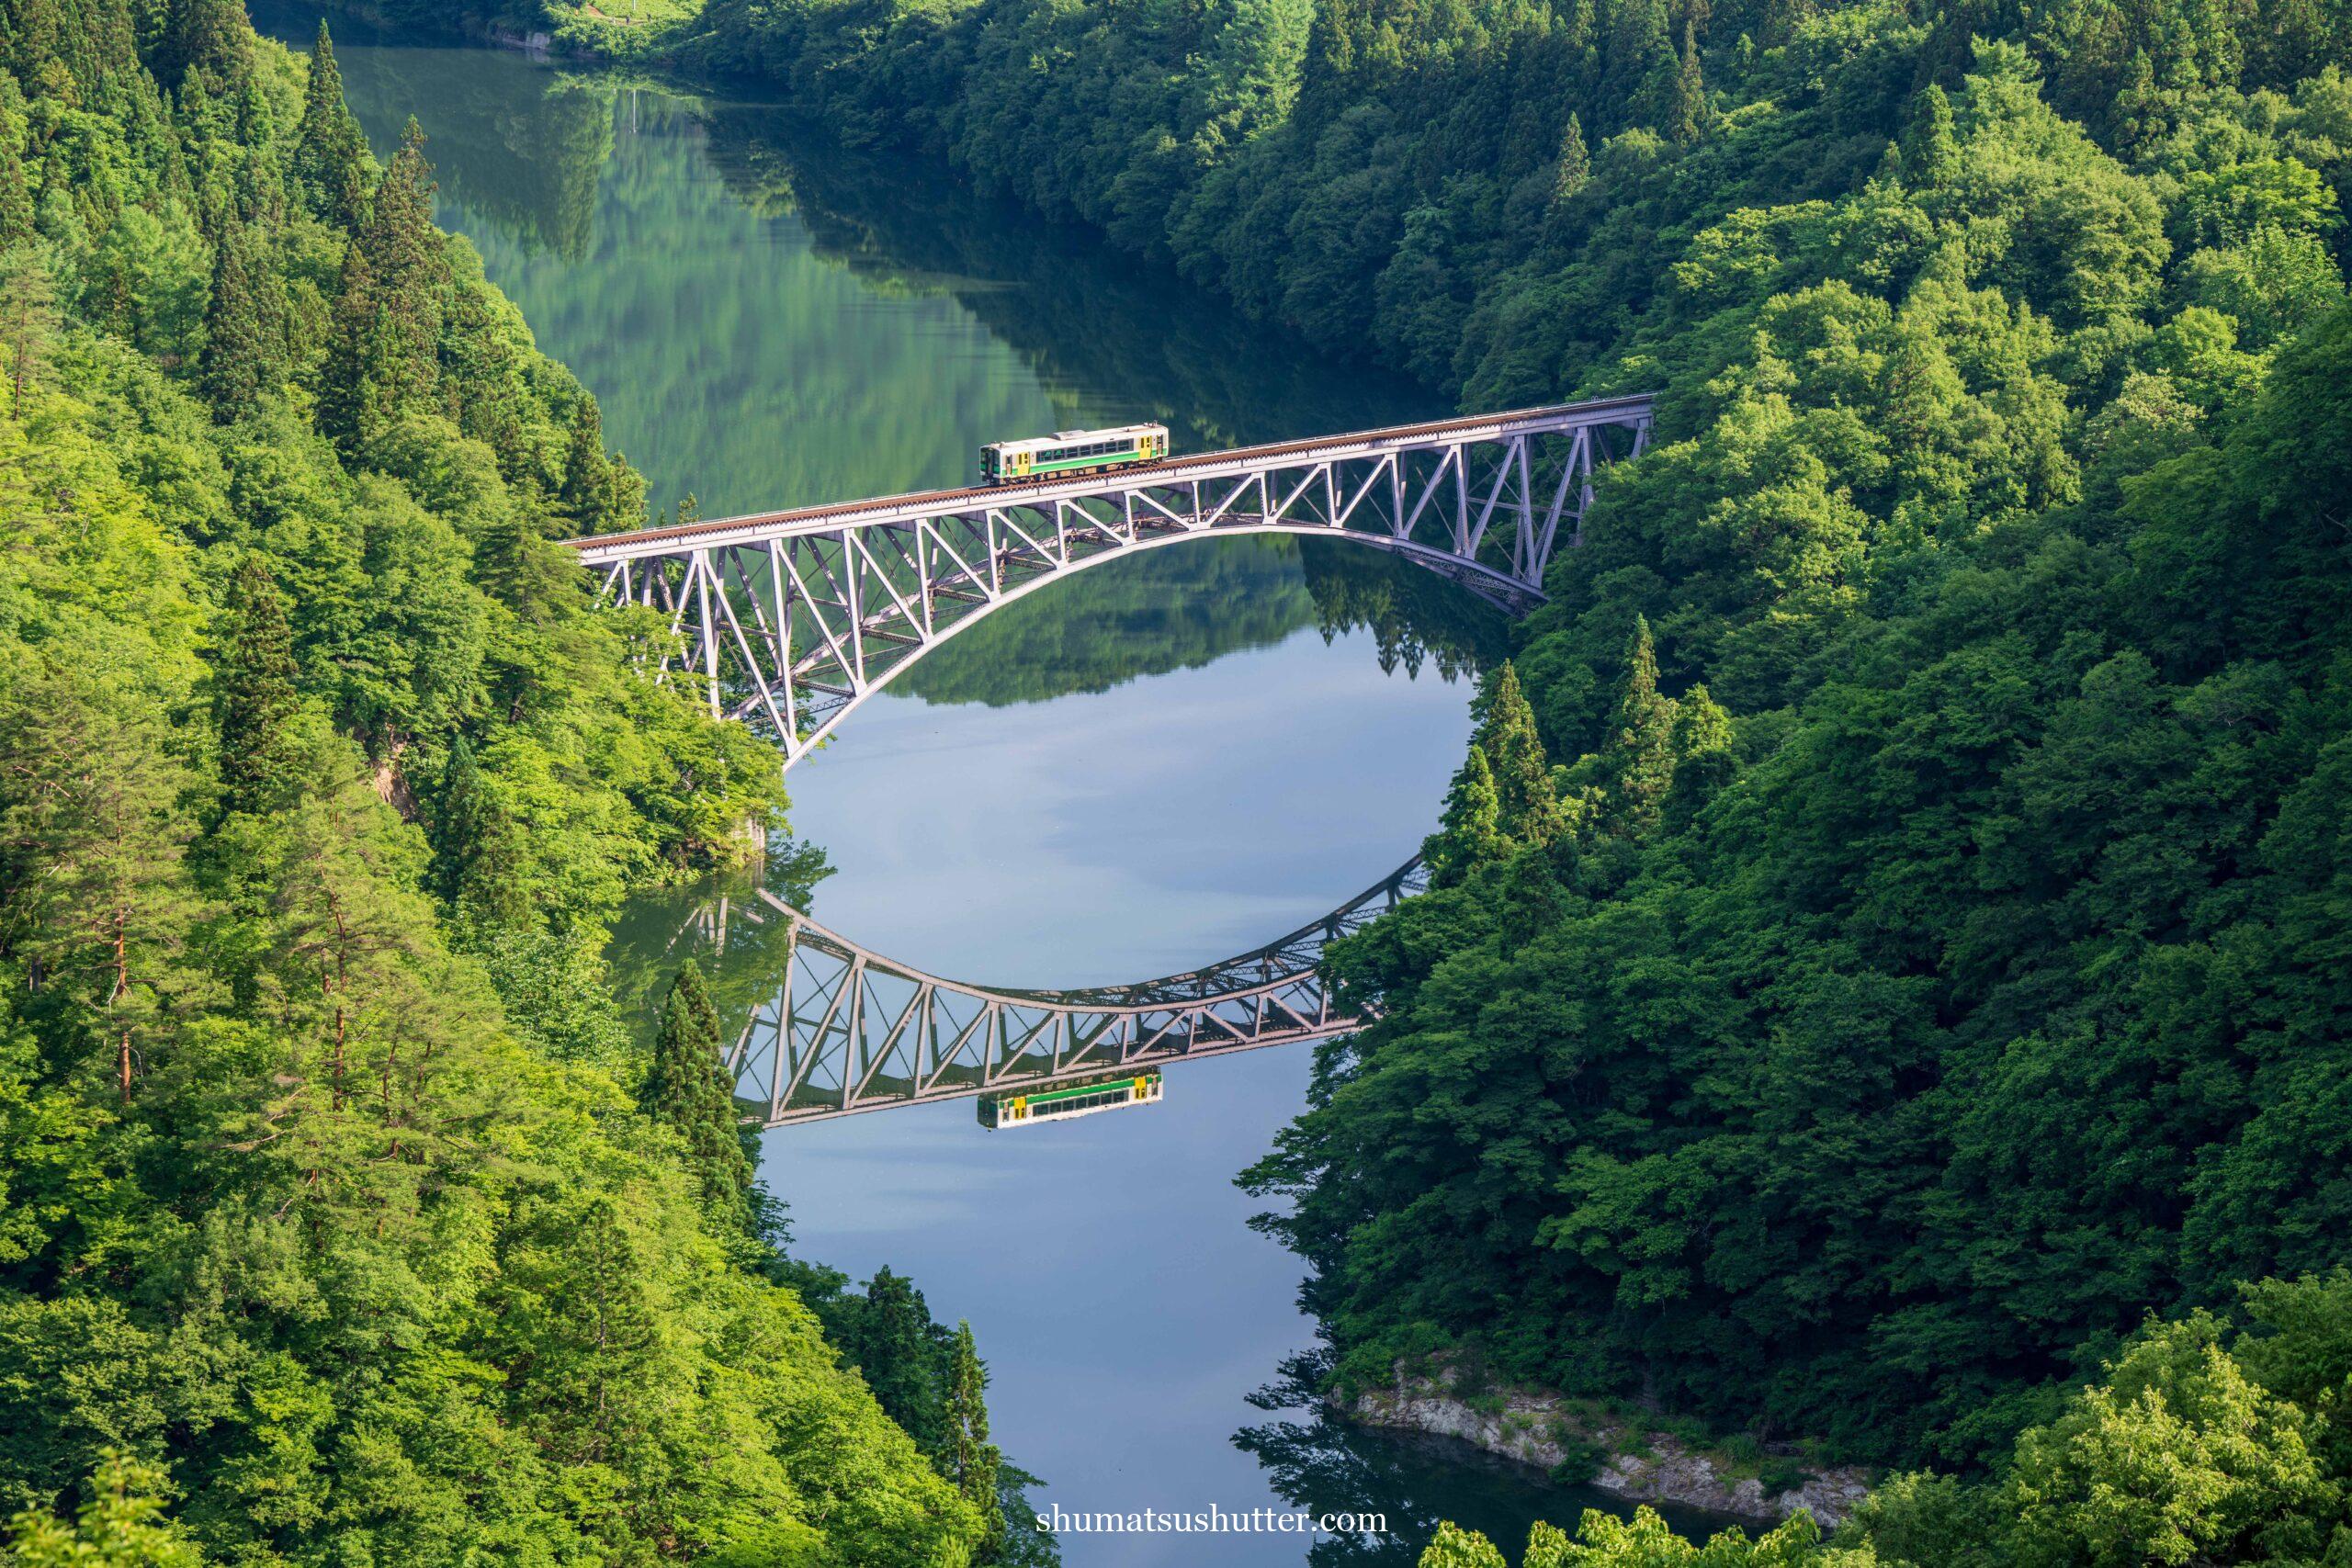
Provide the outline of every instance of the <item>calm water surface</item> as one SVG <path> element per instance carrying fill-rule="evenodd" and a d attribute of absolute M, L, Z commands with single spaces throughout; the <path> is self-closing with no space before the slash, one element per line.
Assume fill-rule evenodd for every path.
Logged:
<path fill-rule="evenodd" d="M 1165 276 L 917 173 L 826 152 L 775 108 L 689 98 L 557 72 L 505 53 L 372 41 L 346 24 L 338 49 L 353 105 L 381 150 L 415 113 L 440 175 L 442 222 L 467 236 L 539 336 L 600 398 L 607 431 L 666 505 L 692 493 L 707 515 L 960 481 L 982 441 L 1081 424 L 1163 419 L 1182 451 L 1442 412 L 1428 394 L 1324 363 L 1207 305 Z M 1250 948 L 1323 912 L 1394 867 L 1429 830 L 1467 731 L 1468 668 L 1495 628 L 1453 591 L 1356 547 L 1227 538 L 1108 565 L 1012 606 L 932 656 L 793 774 L 794 828 L 831 861 L 813 912 L 842 933 L 928 970 L 1004 986 L 1067 987 L 1162 975 Z M 1231 1184 L 1301 1104 L 1309 1056 L 1293 1047 L 1183 1066 L 1157 1108 L 1001 1135 L 981 1131 L 967 1100 L 770 1134 L 763 1177 L 791 1205 L 797 1251 L 865 1277 L 884 1262 L 913 1277 L 941 1317 L 970 1319 L 992 1367 L 994 1436 L 1066 1511 L 1367 1507 L 1386 1512 L 1397 1539 L 1378 1545 L 1283 1536 L 1065 1538 L 1069 1564 L 1409 1562 L 1440 1515 L 1521 1541 L 1533 1517 L 1567 1518 L 1601 1500 L 1453 1451 L 1336 1429 L 1246 1402 L 1313 1335 L 1295 1304 L 1298 1263 L 1245 1224 L 1256 1205 Z M 689 950 L 715 962 L 734 1021 L 773 977 L 735 888 L 723 948 L 707 888 L 642 902 L 616 939 L 621 976 L 643 998 Z M 312 17 L 264 18 L 305 42 Z"/>

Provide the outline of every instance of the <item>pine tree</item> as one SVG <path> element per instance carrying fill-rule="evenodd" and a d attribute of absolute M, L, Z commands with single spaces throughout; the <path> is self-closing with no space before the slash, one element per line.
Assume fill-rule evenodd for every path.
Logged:
<path fill-rule="evenodd" d="M 8 805 L 0 814 L 0 840 L 39 871 L 10 889 L 12 950 L 26 965 L 30 990 L 65 1010 L 105 1062 L 115 1093 L 124 1104 L 196 981 L 181 959 L 198 906 L 184 863 L 196 827 L 185 803 L 195 783 L 173 751 L 169 719 L 153 693 L 110 676 L 106 650 L 64 649 L 56 664 L 23 670 L 0 696 L 0 772 Z"/>
<path fill-rule="evenodd" d="M 604 451 L 599 409 L 594 398 L 583 394 L 574 404 L 570 427 L 571 437 L 559 501 L 562 511 L 582 534 L 595 532 L 606 515 L 612 491 L 611 466 Z"/>
<path fill-rule="evenodd" d="M 433 888 L 469 927 L 481 933 L 528 929 L 535 921 L 525 881 L 520 834 L 512 818 L 490 786 L 464 737 L 452 743 L 432 818 L 433 860 L 431 873 Z"/>
<path fill-rule="evenodd" d="M 23 156 L 27 121 L 23 96 L 14 74 L 0 68 L 0 251 L 14 245 L 31 236 L 34 213 L 32 195 L 27 182 Z"/>
<path fill-rule="evenodd" d="M 681 967 L 667 996 L 650 1064 L 640 1094 L 640 1106 L 651 1119 L 679 1134 L 703 1189 L 705 1201 L 715 1216 L 730 1221 L 744 1220 L 752 1175 L 724 1064 L 720 1021 L 698 964 L 690 957 Z"/>
<path fill-rule="evenodd" d="M 367 214 L 367 148 L 362 131 L 347 106 L 326 22 L 321 19 L 310 68 L 293 159 L 293 170 L 310 210 L 321 220 L 348 231 L 356 231 Z"/>
<path fill-rule="evenodd" d="M 1948 183 L 1958 168 L 1960 155 L 1951 104 L 1942 87 L 1932 83 L 1920 92 L 1903 151 L 1903 164 L 1908 181 L 1917 187 L 1930 188 Z"/>
<path fill-rule="evenodd" d="M 8 372 L 16 403 L 20 410 L 26 392 L 34 386 L 58 326 L 55 278 L 47 248 L 28 242 L 0 258 L 0 333 L 4 333 L 9 360 Z"/>
<path fill-rule="evenodd" d="M 1686 19 L 1667 121 L 1663 129 L 1669 141 L 1679 146 L 1690 146 L 1700 139 L 1707 123 L 1709 109 L 1696 39 L 1695 21 Z"/>
<path fill-rule="evenodd" d="M 216 248 L 199 369 L 199 387 L 220 422 L 232 423 L 255 411 L 266 389 L 275 382 L 278 355 L 270 343 L 261 293 L 275 283 L 254 265 L 247 226 L 232 219 L 225 223 Z"/>
<path fill-rule="evenodd" d="M 293 793 L 289 726 L 300 704 L 295 685 L 297 670 L 284 604 L 267 568 L 257 554 L 248 553 L 232 576 L 224 603 L 214 684 L 214 704 L 224 806 L 228 811 L 258 814 L 268 811 Z"/>
<path fill-rule="evenodd" d="M 1484 750 L 1474 742 L 1449 788 L 1438 831 L 1424 842 L 1423 850 L 1435 886 L 1450 886 L 1462 883 L 1476 865 L 1498 857 L 1509 848 L 1499 827 L 1500 810 L 1493 774 Z"/>
<path fill-rule="evenodd" d="M 1561 818 L 1549 765 L 1533 715 L 1512 664 L 1506 660 L 1490 676 L 1473 706 L 1476 723 L 1473 742 L 1487 758 L 1498 807 L 1498 830 L 1507 839 L 1536 844 L 1548 843 L 1560 830 Z"/>
<path fill-rule="evenodd" d="M 1652 636 L 1645 617 L 1638 617 L 1627 650 L 1627 671 L 1601 756 L 1609 784 L 1610 825 L 1618 835 L 1629 837 L 1646 832 L 1657 825 L 1674 774 L 1673 734 L 1677 704 L 1657 691 L 1658 674 Z"/>
<path fill-rule="evenodd" d="M 937 1453 L 941 1447 L 941 1403 L 928 1309 L 910 1281 L 884 1266 L 869 1280 L 855 1337 L 858 1365 L 879 1406 L 928 1452 Z"/>
<path fill-rule="evenodd" d="M 390 353 L 373 353 L 386 362 L 369 367 L 390 394 L 394 413 L 431 390 L 436 379 L 442 292 L 449 280 L 442 238 L 433 222 L 433 180 L 423 150 L 425 138 L 413 116 L 407 122 L 401 147 L 377 187 L 368 217 L 357 236 L 370 279 L 369 297 L 377 321 L 390 325 Z"/>
<path fill-rule="evenodd" d="M 987 1531 L 976 1559 L 984 1563 L 1000 1554 L 1005 1540 L 1005 1522 L 999 1493 L 1001 1450 L 989 1441 L 989 1427 L 985 1398 L 988 1377 L 967 1321 L 959 1321 L 952 1342 L 944 1414 L 945 1443 L 941 1457 L 943 1472 L 987 1520 Z"/>
<path fill-rule="evenodd" d="M 252 30 L 240 0 L 172 0 L 157 73 L 161 80 L 177 88 L 192 79 L 200 81 L 213 99 L 230 98 L 240 93 L 252 76 Z"/>
<path fill-rule="evenodd" d="M 1548 234 L 1556 237 L 1568 204 L 1588 186 L 1590 175 L 1589 157 L 1578 117 L 1571 113 L 1562 136 L 1555 164 L 1555 178 L 1544 218 Z"/>
<path fill-rule="evenodd" d="M 1671 742 L 1674 775 L 1662 811 L 1662 823 L 1669 832 L 1683 829 L 1736 772 L 1733 728 L 1729 713 L 1713 701 L 1705 684 L 1695 684 L 1675 702 Z"/>
<path fill-rule="evenodd" d="M 372 267 L 360 240 L 356 237 L 345 245 L 338 287 L 332 307 L 327 350 L 321 367 L 313 418 L 320 432 L 353 451 L 374 434 L 368 411 L 381 408 L 386 400 L 379 389 L 379 309 Z"/>

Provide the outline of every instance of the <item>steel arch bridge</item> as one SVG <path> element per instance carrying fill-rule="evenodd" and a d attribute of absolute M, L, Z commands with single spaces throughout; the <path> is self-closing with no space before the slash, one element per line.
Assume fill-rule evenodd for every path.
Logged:
<path fill-rule="evenodd" d="M 1102 1073 L 1334 1037 L 1361 1028 L 1366 1012 L 1332 995 L 1317 967 L 1326 942 L 1356 931 L 1428 886 L 1419 857 L 1339 908 L 1261 948 L 1197 970 L 1128 985 L 1074 990 L 1024 990 L 963 984 L 899 964 L 829 930 L 764 890 L 733 919 L 786 922 L 783 975 L 727 1053 L 744 1121 L 771 1128 L 898 1107 L 1048 1085 Z"/>
<path fill-rule="evenodd" d="M 1556 547 L 1578 542 L 1596 467 L 1640 454 L 1651 430 L 1652 399 L 1643 396 L 1510 412 L 1190 456 L 1094 475 L 836 503 L 571 541 L 584 564 L 601 572 L 601 602 L 650 608 L 668 617 L 657 678 L 684 677 L 700 683 L 714 716 L 748 720 L 781 743 L 786 769 L 815 748 L 865 699 L 956 633 L 1035 589 L 1102 561 L 1209 534 L 1272 533 L 1344 537 L 1406 557 L 1514 611 L 1541 603 L 1543 572 Z"/>

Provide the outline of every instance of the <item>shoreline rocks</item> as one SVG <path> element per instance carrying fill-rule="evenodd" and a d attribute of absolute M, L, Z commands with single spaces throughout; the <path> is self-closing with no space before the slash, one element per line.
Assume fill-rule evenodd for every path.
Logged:
<path fill-rule="evenodd" d="M 1725 1463 L 1666 1435 L 1594 1427 L 1577 1403 L 1543 1391 L 1500 1385 L 1474 1402 L 1458 1392 L 1453 1370 L 1442 1367 L 1431 1376 L 1411 1377 L 1399 1367 L 1396 1384 L 1344 1401 L 1335 1395 L 1329 1401 L 1338 1413 L 1366 1426 L 1453 1438 L 1500 1457 L 1549 1472 L 1588 1447 L 1608 1453 L 1589 1484 L 1628 1501 L 1666 1503 L 1773 1524 L 1805 1507 L 1826 1531 L 1842 1521 L 1870 1489 L 1868 1472 L 1855 1467 L 1808 1467 L 1801 1483 L 1768 1495 L 1759 1477 L 1733 1475 Z"/>

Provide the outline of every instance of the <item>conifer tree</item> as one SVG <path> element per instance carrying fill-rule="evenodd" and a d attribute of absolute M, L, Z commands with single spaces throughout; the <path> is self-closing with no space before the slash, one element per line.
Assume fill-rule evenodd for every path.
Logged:
<path fill-rule="evenodd" d="M 107 1066 L 114 1092 L 124 1104 L 191 981 L 180 959 L 197 908 L 184 858 L 196 829 L 185 804 L 194 782 L 172 752 L 169 720 L 153 694 L 108 675 L 102 649 L 72 649 L 54 666 L 14 669 L 0 701 L 0 843 L 40 872 L 8 889 L 16 920 L 8 940 L 17 957 L 27 962 L 30 989 L 65 1010 Z"/>
<path fill-rule="evenodd" d="M 959 1321 L 951 1345 L 944 1413 L 945 1442 L 941 1457 L 943 1473 L 981 1514 L 988 1527 L 978 1555 L 980 1562 L 992 1561 L 1004 1544 L 1005 1522 L 999 1494 L 1001 1451 L 989 1441 L 989 1427 L 985 1398 L 988 1377 L 967 1321 Z"/>
<path fill-rule="evenodd" d="M 1464 880 L 1473 867 L 1503 853 L 1507 846 L 1500 829 L 1500 810 L 1494 778 L 1484 750 L 1473 742 L 1449 789 L 1438 831 L 1424 843 L 1423 853 L 1430 867 L 1433 886 L 1453 886 Z"/>
<path fill-rule="evenodd" d="M 174 86 L 185 86 L 190 80 L 200 81 L 211 98 L 232 98 L 244 87 L 252 73 L 252 30 L 240 0 L 174 0 L 170 6 L 158 76 Z"/>
<path fill-rule="evenodd" d="M 1713 699 L 1705 684 L 1695 684 L 1675 702 L 1672 732 L 1673 778 L 1663 809 L 1662 822 L 1668 831 L 1678 831 L 1686 827 L 1736 772 L 1731 716 Z"/>
<path fill-rule="evenodd" d="M 24 142 L 27 125 L 24 99 L 14 74 L 0 68 L 0 251 L 31 236 L 34 212 L 32 196 L 27 181 L 23 158 Z"/>
<path fill-rule="evenodd" d="M 922 1295 L 907 1279 L 884 1266 L 869 1280 L 856 1334 L 857 1360 L 866 1382 L 883 1411 L 907 1431 L 926 1452 L 937 1453 L 941 1447 L 941 1396 L 935 1371 L 936 1352 L 930 1337 L 931 1318 Z"/>
<path fill-rule="evenodd" d="M 1708 116 L 1707 97 L 1699 55 L 1694 21 L 1686 19 L 1667 122 L 1662 129 L 1674 144 L 1686 147 L 1696 142 L 1704 130 Z"/>
<path fill-rule="evenodd" d="M 376 312 L 373 272 L 360 240 L 355 236 L 345 247 L 337 290 L 332 307 L 327 350 L 320 372 L 313 418 L 320 433 L 350 448 L 362 440 L 362 411 L 367 405 Z"/>
<path fill-rule="evenodd" d="M 232 423 L 254 412 L 272 380 L 277 357 L 271 345 L 260 295 L 271 281 L 256 274 L 247 225 L 232 219 L 224 224 L 216 248 L 205 326 L 205 342 L 199 363 L 199 387 L 220 423 Z"/>
<path fill-rule="evenodd" d="M 490 787 L 466 739 L 460 735 L 452 744 L 432 821 L 434 888 L 466 923 L 479 930 L 522 930 L 532 925 L 532 913 L 524 882 L 520 837 L 513 818 Z"/>
<path fill-rule="evenodd" d="M 1578 116 L 1571 113 L 1562 136 L 1555 164 L 1555 178 L 1544 213 L 1547 231 L 1555 235 L 1566 207 L 1589 184 L 1590 169 L 1589 156 Z"/>
<path fill-rule="evenodd" d="M 357 240 L 368 266 L 375 321 L 389 326 L 389 354 L 377 353 L 385 362 L 369 368 L 383 380 L 394 412 L 431 390 L 436 378 L 442 291 L 447 281 L 447 257 L 432 215 L 434 183 L 423 150 L 425 138 L 413 116 L 407 122 L 401 147 L 378 186 Z"/>
<path fill-rule="evenodd" d="M 612 490 L 611 466 L 604 451 L 600 413 L 594 399 L 584 394 L 574 403 L 570 426 L 570 442 L 559 500 L 562 512 L 582 534 L 594 532 L 606 514 Z"/>
<path fill-rule="evenodd" d="M 720 1022 L 699 965 L 690 957 L 681 967 L 667 996 L 650 1064 L 640 1094 L 640 1106 L 652 1120 L 678 1134 L 686 1146 L 688 1158 L 702 1185 L 705 1201 L 715 1215 L 730 1220 L 742 1218 L 752 1176 L 724 1066 Z"/>
<path fill-rule="evenodd" d="M 1490 676 L 1473 706 L 1476 723 L 1473 742 L 1487 760 L 1498 807 L 1498 830 L 1506 838 L 1536 844 L 1547 843 L 1559 832 L 1561 818 L 1549 765 L 1533 715 L 1513 665 L 1506 660 Z"/>
<path fill-rule="evenodd" d="M 1915 186 L 1934 187 L 1946 184 L 1957 170 L 1960 153 L 1950 98 L 1941 86 L 1931 82 L 1919 95 L 1903 150 L 1903 164 L 1907 180 Z"/>
<path fill-rule="evenodd" d="M 1652 636 L 1645 617 L 1638 616 L 1627 650 L 1627 670 L 1601 756 L 1609 784 L 1610 824 L 1622 836 L 1636 836 L 1655 827 L 1673 779 L 1675 756 L 1673 739 L 1677 704 L 1657 690 L 1658 674 Z"/>
<path fill-rule="evenodd" d="M 326 22 L 321 19 L 307 81 L 302 116 L 298 130 L 292 169 L 310 210 L 321 220 L 347 231 L 356 231 L 367 213 L 367 148 L 362 131 L 347 106 Z"/>
<path fill-rule="evenodd" d="M 55 279 L 48 250 L 37 243 L 27 243 L 0 257 L 0 333 L 5 333 L 9 376 L 16 403 L 20 407 L 26 392 L 35 385 L 58 324 Z"/>
<path fill-rule="evenodd" d="M 297 670 L 284 604 L 267 568 L 257 554 L 248 552 L 232 576 L 225 599 L 216 661 L 214 694 L 223 805 L 230 812 L 264 813 L 293 792 L 289 727 L 300 703 L 295 685 Z"/>

